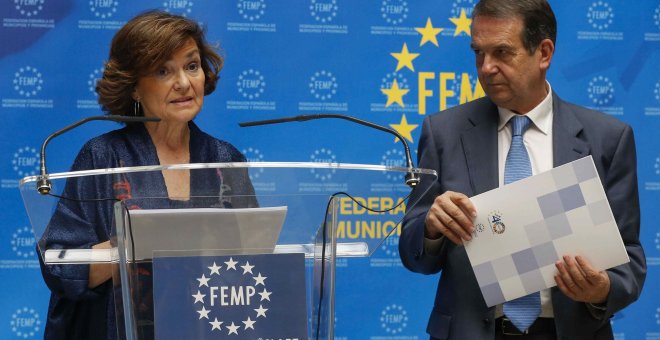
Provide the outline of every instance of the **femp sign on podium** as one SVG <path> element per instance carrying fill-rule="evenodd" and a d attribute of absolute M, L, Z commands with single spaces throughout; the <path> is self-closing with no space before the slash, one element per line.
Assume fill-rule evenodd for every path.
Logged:
<path fill-rule="evenodd" d="M 154 303 L 155 330 L 157 339 L 216 339 L 220 338 L 243 339 L 307 339 L 304 254 L 277 254 L 222 256 L 156 257 L 153 261 L 154 273 Z"/>

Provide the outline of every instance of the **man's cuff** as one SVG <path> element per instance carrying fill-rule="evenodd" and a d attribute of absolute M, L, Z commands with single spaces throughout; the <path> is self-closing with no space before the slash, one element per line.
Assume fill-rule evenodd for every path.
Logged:
<path fill-rule="evenodd" d="M 430 239 L 425 237 L 424 240 L 424 253 L 431 256 L 438 256 L 440 253 L 444 239 L 446 237 L 442 236 L 440 238 L 436 239 Z"/>
<path fill-rule="evenodd" d="M 598 320 L 604 320 L 606 315 L 607 307 L 606 303 L 600 304 L 585 303 L 588 310 L 592 317 L 593 317 Z"/>

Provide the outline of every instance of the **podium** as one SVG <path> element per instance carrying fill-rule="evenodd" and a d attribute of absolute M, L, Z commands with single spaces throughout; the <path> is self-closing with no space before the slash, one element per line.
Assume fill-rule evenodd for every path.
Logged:
<path fill-rule="evenodd" d="M 26 177 L 20 181 L 21 194 L 38 244 L 39 256 L 53 276 L 61 275 L 65 283 L 68 276 L 89 275 L 87 270 L 77 273 L 70 268 L 88 268 L 90 264 L 110 264 L 113 270 L 111 289 L 115 299 L 115 315 L 118 339 L 168 338 L 158 332 L 158 305 L 168 307 L 167 295 L 155 295 L 150 287 L 164 283 L 143 275 L 157 259 L 214 256 L 245 256 L 261 254 L 299 254 L 304 257 L 304 275 L 295 279 L 304 281 L 305 323 L 308 339 L 332 339 L 334 335 L 335 260 L 342 257 L 368 257 L 391 235 L 400 232 L 399 224 L 405 210 L 416 203 L 408 201 L 410 190 L 404 183 L 404 176 L 412 171 L 422 180 L 417 190 L 425 190 L 437 177 L 435 171 L 378 165 L 322 163 L 246 162 L 129 167 L 49 174 L 53 195 L 40 195 L 36 189 L 37 176 Z M 170 197 L 163 178 L 166 173 L 190 176 L 190 194 L 183 197 Z M 191 298 L 189 302 L 175 306 L 194 314 L 200 302 Z M 91 245 L 110 240 L 110 248 L 92 250 Z M 200 315 L 199 329 L 210 329 L 209 322 Z M 252 328 L 242 332 L 247 335 L 262 321 L 258 321 Z"/>

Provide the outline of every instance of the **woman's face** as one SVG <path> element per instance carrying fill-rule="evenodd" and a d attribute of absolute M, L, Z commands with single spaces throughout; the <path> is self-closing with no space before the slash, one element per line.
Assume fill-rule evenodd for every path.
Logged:
<path fill-rule="evenodd" d="M 170 59 L 163 64 L 152 74 L 139 78 L 133 97 L 141 103 L 145 117 L 158 117 L 164 122 L 177 122 L 186 123 L 194 118 L 201 110 L 204 98 L 205 73 L 202 69 L 200 53 L 195 42 L 191 37 L 183 47 L 173 53 Z"/>

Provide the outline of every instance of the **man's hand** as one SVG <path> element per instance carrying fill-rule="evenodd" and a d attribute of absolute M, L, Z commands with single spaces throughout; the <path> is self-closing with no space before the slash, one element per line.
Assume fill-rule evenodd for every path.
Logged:
<path fill-rule="evenodd" d="M 577 256 L 574 258 L 570 256 L 564 256 L 562 261 L 557 261 L 555 264 L 559 272 L 555 277 L 559 289 L 570 298 L 576 301 L 595 304 L 605 302 L 608 296 L 610 287 L 610 281 L 606 271 L 597 272 L 583 256 Z"/>
<path fill-rule="evenodd" d="M 476 209 L 467 196 L 461 193 L 448 191 L 436 197 L 426 216 L 425 223 L 426 227 L 425 232 L 425 236 L 430 239 L 437 239 L 443 235 L 456 244 L 462 245 L 464 240 L 471 240 L 471 235 L 474 231 L 474 226 L 472 222 L 472 218 L 476 217 Z"/>

